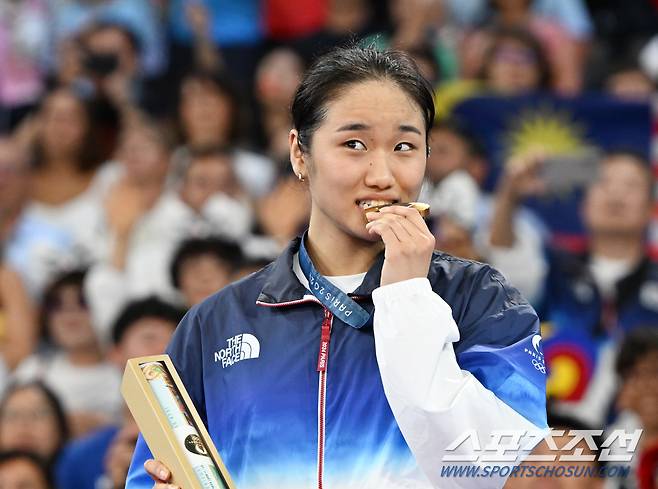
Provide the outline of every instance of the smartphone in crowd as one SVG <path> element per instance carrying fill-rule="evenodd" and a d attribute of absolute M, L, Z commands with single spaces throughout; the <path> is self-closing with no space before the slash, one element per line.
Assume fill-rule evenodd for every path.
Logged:
<path fill-rule="evenodd" d="M 587 187 L 597 179 L 601 154 L 599 150 L 592 148 L 588 148 L 574 153 L 550 156 L 543 160 L 540 169 L 540 174 L 548 194 L 557 194 L 566 193 L 575 189 Z"/>

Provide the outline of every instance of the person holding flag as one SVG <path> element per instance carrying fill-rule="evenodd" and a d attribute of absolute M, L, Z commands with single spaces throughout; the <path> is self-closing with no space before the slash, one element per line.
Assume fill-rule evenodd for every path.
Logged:
<path fill-rule="evenodd" d="M 303 488 L 484 487 L 480 478 L 441 477 L 446 453 L 475 466 L 483 464 L 470 443 L 448 450 L 465 432 L 477 435 L 483 447 L 498 430 L 516 430 L 539 442 L 546 430 L 545 375 L 537 315 L 527 302 L 491 267 L 434 251 L 435 240 L 417 209 L 403 204 L 415 201 L 420 191 L 429 152 L 428 135 L 434 116 L 433 94 L 410 57 L 399 52 L 352 47 L 337 49 L 318 59 L 305 75 L 292 104 L 293 127 L 289 136 L 291 164 L 301 184 L 309 189 L 312 207 L 309 228 L 302 237 L 294 239 L 274 263 L 217 293 L 188 311 L 167 350 L 236 484 L 241 489 L 274 487 Z M 139 439 L 126 488 L 169 487 L 170 471 L 152 457 L 143 439 Z M 490 477 L 485 487 L 503 487 L 506 477 Z M 520 446 L 532 448 L 524 437 Z"/>

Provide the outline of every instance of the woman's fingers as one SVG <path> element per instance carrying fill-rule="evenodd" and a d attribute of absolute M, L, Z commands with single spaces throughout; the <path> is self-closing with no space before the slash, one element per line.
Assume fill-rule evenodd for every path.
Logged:
<path fill-rule="evenodd" d="M 144 467 L 147 473 L 153 478 L 155 482 L 160 483 L 165 483 L 169 481 L 171 477 L 171 474 L 167 467 L 162 463 L 153 459 L 149 459 L 144 463 Z"/>
<path fill-rule="evenodd" d="M 409 229 L 408 225 L 403 225 L 404 218 L 391 216 L 385 216 L 365 226 L 370 230 L 388 227 L 394 234 L 399 242 L 407 242 L 413 239 L 413 236 Z"/>
<path fill-rule="evenodd" d="M 366 227 L 370 233 L 374 233 L 380 235 L 387 249 L 396 246 L 400 243 L 400 239 L 389 224 L 389 223 L 382 221 L 375 222 L 369 223 Z"/>
<path fill-rule="evenodd" d="M 366 228 L 370 233 L 380 235 L 385 246 L 385 258 L 380 279 L 380 284 L 385 285 L 418 277 L 426 277 L 435 243 L 435 238 L 430 232 L 419 213 L 416 209 L 399 206 L 392 206 L 382 209 L 371 216 L 367 215 L 368 222 Z"/>
<path fill-rule="evenodd" d="M 406 241 L 410 239 L 415 241 L 419 238 L 432 235 L 420 214 L 416 209 L 399 206 L 390 206 L 382 209 L 378 212 L 373 212 L 365 214 L 370 222 L 365 226 L 369 229 L 377 223 L 387 223 L 397 230 L 396 233 L 401 241 Z"/>
<path fill-rule="evenodd" d="M 380 219 L 388 215 L 397 215 L 405 218 L 417 228 L 419 232 L 424 233 L 431 234 L 424 220 L 421 216 L 418 210 L 412 207 L 408 207 L 401 205 L 392 205 L 381 208 L 378 212 L 372 212 L 367 214 L 373 214 L 373 220 Z"/>

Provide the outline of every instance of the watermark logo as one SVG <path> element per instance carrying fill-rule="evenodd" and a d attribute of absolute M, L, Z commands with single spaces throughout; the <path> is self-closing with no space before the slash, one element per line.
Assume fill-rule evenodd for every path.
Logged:
<path fill-rule="evenodd" d="M 597 446 L 597 442 L 603 434 L 603 430 L 552 430 L 547 434 L 543 432 L 533 432 L 522 430 L 494 430 L 484 444 L 475 430 L 470 430 L 463 433 L 447 446 L 442 461 L 447 462 L 510 462 L 531 461 L 552 462 L 556 461 L 575 462 L 587 462 L 597 460 L 601 462 L 630 462 L 641 437 L 642 430 L 638 429 L 631 432 L 619 429 L 613 431 Z M 544 439 L 550 453 L 542 454 L 530 454 L 534 447 Z M 590 453 L 584 453 L 583 441 Z M 560 447 L 558 441 L 564 442 Z"/>
<path fill-rule="evenodd" d="M 445 478 L 492 478 L 496 477 L 503 478 L 578 478 L 582 477 L 613 478 L 627 478 L 631 471 L 631 466 L 605 466 L 599 467 L 571 465 L 517 465 L 513 466 L 503 465 L 487 465 L 483 466 L 471 465 L 447 465 L 440 468 L 440 477 Z"/>

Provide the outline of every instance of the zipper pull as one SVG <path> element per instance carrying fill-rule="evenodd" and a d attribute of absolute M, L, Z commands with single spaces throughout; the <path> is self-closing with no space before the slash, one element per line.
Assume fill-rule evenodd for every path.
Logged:
<path fill-rule="evenodd" d="M 320 372 L 326 371 L 329 352 L 330 337 L 333 315 L 328 309 L 324 308 L 324 317 L 321 329 L 321 338 L 319 352 L 318 356 L 317 371 Z"/>

